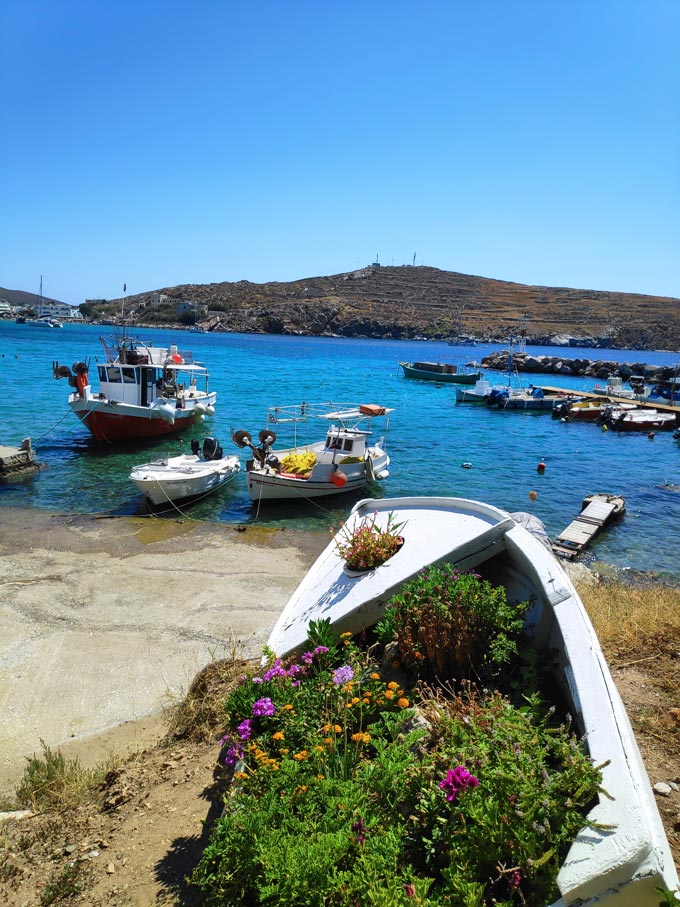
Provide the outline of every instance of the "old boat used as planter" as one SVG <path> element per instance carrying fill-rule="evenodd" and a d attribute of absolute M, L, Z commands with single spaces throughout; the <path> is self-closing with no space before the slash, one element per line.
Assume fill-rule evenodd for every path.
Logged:
<path fill-rule="evenodd" d="M 399 365 L 403 371 L 404 377 L 433 381 L 440 383 L 449 383 L 467 385 L 473 385 L 482 377 L 482 372 L 477 370 L 471 370 L 466 366 L 460 366 L 456 364 L 425 362 L 415 362 L 411 363 L 400 361 Z"/>
<path fill-rule="evenodd" d="M 199 454 L 199 442 L 195 440 L 191 442 L 192 453 L 161 459 L 134 467 L 130 474 L 130 480 L 153 506 L 158 506 L 175 502 L 201 498 L 216 491 L 235 477 L 241 468 L 238 456 L 223 456 L 222 448 L 216 438 L 204 438 L 202 454 Z"/>
<path fill-rule="evenodd" d="M 249 495 L 253 502 L 308 499 L 359 490 L 388 477 L 390 460 L 384 436 L 370 444 L 371 422 L 376 418 L 387 418 L 393 410 L 374 404 L 304 403 L 300 405 L 269 408 L 267 416 L 268 427 L 259 432 L 259 445 L 255 445 L 249 432 L 242 430 L 232 433 L 232 439 L 237 446 L 252 449 L 253 457 L 247 461 L 246 476 Z M 306 443 L 298 441 L 298 425 L 323 419 L 327 424 L 323 439 Z M 274 428 L 293 426 L 295 444 L 290 448 L 272 450 L 277 437 Z"/>
<path fill-rule="evenodd" d="M 603 792 L 587 816 L 591 826 L 576 837 L 556 879 L 562 898 L 550 907 L 657 907 L 660 900 L 656 887 L 677 888 L 678 878 L 650 785 L 626 712 L 587 614 L 571 581 L 544 543 L 511 515 L 483 502 L 433 496 L 360 501 L 353 509 L 346 524 L 349 528 L 369 514 L 386 524 L 389 516 L 403 522 L 404 547 L 385 564 L 357 577 L 348 576 L 334 540 L 320 555 L 287 604 L 271 634 L 267 646 L 280 657 L 304 648 L 310 620 L 329 618 L 336 631 L 357 633 L 378 622 L 390 597 L 408 580 L 432 562 L 451 562 L 463 569 L 472 569 L 496 585 L 505 586 L 509 600 L 534 602 L 525 623 L 536 647 L 554 667 L 554 676 L 594 763 L 602 766 Z"/>
<path fill-rule="evenodd" d="M 56 379 L 66 378 L 73 389 L 68 398 L 68 406 L 100 443 L 157 437 L 184 431 L 214 412 L 216 393 L 208 390 L 208 369 L 202 363 L 195 361 L 191 352 L 178 349 L 175 345 L 161 347 L 124 335 L 109 340 L 100 337 L 105 356 L 105 363 L 96 365 L 99 382 L 98 390 L 91 386 L 88 362 L 77 362 L 71 368 L 53 361 L 53 374 Z"/>

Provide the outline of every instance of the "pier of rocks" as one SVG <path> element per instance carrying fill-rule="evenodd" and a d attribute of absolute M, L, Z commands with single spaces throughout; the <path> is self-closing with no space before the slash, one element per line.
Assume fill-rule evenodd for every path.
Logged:
<path fill-rule="evenodd" d="M 512 353 L 512 367 L 519 372 L 579 376 L 606 380 L 614 375 L 626 381 L 632 375 L 643 377 L 649 383 L 675 381 L 680 384 L 680 368 L 676 366 L 657 366 L 639 362 L 630 362 L 619 363 L 611 360 L 579 358 L 569 358 L 560 356 L 534 355 L 526 353 Z M 484 357 L 480 364 L 481 368 L 508 372 L 510 365 L 510 353 L 506 351 L 498 351 Z"/>

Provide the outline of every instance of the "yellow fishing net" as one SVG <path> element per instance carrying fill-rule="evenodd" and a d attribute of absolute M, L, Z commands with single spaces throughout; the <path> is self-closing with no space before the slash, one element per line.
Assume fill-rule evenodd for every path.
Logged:
<path fill-rule="evenodd" d="M 288 455 L 281 460 L 281 471 L 287 473 L 298 475 L 302 477 L 309 477 L 316 461 L 316 455 L 312 452 L 301 453 Z"/>

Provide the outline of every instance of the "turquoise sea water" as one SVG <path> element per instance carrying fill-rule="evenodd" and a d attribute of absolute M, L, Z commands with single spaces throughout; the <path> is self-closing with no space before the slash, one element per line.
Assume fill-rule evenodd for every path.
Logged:
<path fill-rule="evenodd" d="M 548 414 L 500 412 L 471 404 L 456 405 L 454 386 L 403 379 L 398 360 L 452 361 L 478 359 L 498 346 L 454 347 L 438 342 L 355 340 L 141 330 L 136 334 L 160 347 L 173 342 L 207 363 L 218 398 L 216 414 L 191 436 L 216 435 L 227 453 L 240 453 L 245 469 L 245 453 L 232 445 L 229 427 L 248 429 L 256 439 L 269 406 L 330 401 L 372 403 L 393 407 L 386 440 L 392 461 L 389 479 L 375 486 L 374 496 L 451 495 L 480 499 L 511 511 L 526 510 L 537 514 L 553 537 L 578 514 L 583 496 L 596 492 L 622 493 L 627 499 L 627 516 L 596 541 L 589 556 L 623 567 L 680 575 L 677 529 L 680 515 L 680 493 L 663 485 L 680 485 L 680 444 L 668 433 L 659 433 L 651 442 L 645 434 L 604 432 L 598 426 L 560 423 Z M 96 445 L 67 407 L 68 383 L 52 378 L 52 360 L 71 365 L 78 360 L 103 361 L 99 335 L 112 333 L 110 328 L 70 325 L 55 331 L 0 321 L 0 379 L 3 419 L 0 443 L 17 445 L 23 437 L 32 436 L 38 459 L 49 467 L 29 480 L 0 486 L 0 505 L 70 512 L 107 512 L 124 515 L 142 512 L 141 498 L 127 477 L 132 465 L 189 448 L 189 437 L 115 448 Z M 249 502 L 243 474 L 216 495 L 186 510 L 193 519 L 323 529 L 338 523 L 361 495 L 257 508 Z M 584 350 L 530 347 L 530 352 L 676 365 L 678 354 L 646 351 Z M 538 375 L 533 381 L 582 391 L 593 387 L 594 380 Z M 323 437 L 324 425 L 320 422 L 313 439 Z M 281 429 L 279 447 L 291 441 Z M 382 420 L 375 420 L 375 435 L 382 434 Z M 547 464 L 543 475 L 536 471 L 540 460 Z M 490 380 L 503 377 L 489 371 Z"/>

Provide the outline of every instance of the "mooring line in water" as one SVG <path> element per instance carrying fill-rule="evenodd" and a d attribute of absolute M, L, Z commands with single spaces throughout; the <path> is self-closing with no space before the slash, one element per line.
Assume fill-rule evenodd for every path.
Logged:
<path fill-rule="evenodd" d="M 46 436 L 54 431 L 59 424 L 68 416 L 70 415 L 70 410 L 67 410 L 61 418 L 48 430 L 34 439 L 33 438 L 33 443 L 39 441 Z"/>
<path fill-rule="evenodd" d="M 302 492 L 298 492 L 296 489 L 292 489 L 298 497 L 300 499 L 312 505 L 322 512 L 332 518 L 332 512 L 320 504 L 317 503 L 315 499 L 305 496 Z M 257 508 L 253 520 L 256 522 L 259 518 L 260 510 L 260 506 L 263 499 L 261 493 L 257 500 Z"/>

